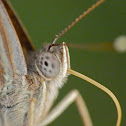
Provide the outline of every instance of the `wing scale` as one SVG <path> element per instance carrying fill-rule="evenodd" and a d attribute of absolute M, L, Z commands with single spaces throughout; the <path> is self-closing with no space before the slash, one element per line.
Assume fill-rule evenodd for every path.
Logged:
<path fill-rule="evenodd" d="M 5 73 L 8 73 L 8 77 L 9 76 L 14 79 L 15 75 L 19 75 L 22 76 L 27 74 L 27 69 L 24 56 L 20 42 L 19 38 L 18 37 L 14 27 L 8 14 L 8 13 L 5 8 L 4 5 L 1 0 L 0 1 L 0 88 L 2 87 L 3 83 L 2 75 Z"/>

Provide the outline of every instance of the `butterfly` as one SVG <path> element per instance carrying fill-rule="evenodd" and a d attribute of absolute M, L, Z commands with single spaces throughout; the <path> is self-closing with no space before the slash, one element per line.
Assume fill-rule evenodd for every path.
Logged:
<path fill-rule="evenodd" d="M 97 85 L 101 85 L 100 84 L 72 70 L 71 71 L 69 53 L 66 43 L 59 44 L 55 44 L 55 42 L 60 36 L 66 32 L 66 29 L 61 32 L 56 37 L 51 44 L 48 44 L 43 47 L 43 49 L 38 52 L 35 52 L 30 40 L 26 35 L 26 31 L 22 27 L 21 23 L 19 22 L 11 9 L 9 9 L 9 4 L 5 1 L 1 1 L 1 43 L 1 76 L 0 74 L 1 80 L 1 125 L 15 125 L 19 126 L 26 125 L 32 126 L 37 125 L 46 125 L 53 121 L 56 117 L 60 115 L 65 108 L 67 108 L 63 106 L 69 106 L 70 103 L 76 100 L 84 124 L 88 125 L 92 125 L 92 123 L 86 107 L 79 92 L 76 90 L 71 91 L 63 100 L 59 105 L 57 105 L 50 113 L 50 109 L 59 92 L 59 90 L 65 82 L 67 77 L 70 73 L 86 79 Z M 84 14 L 91 10 L 104 1 L 100 0 L 90 8 Z M 112 97 L 116 99 L 117 101 L 118 114 L 121 113 L 120 105 L 114 95 Z M 117 125 L 120 125 L 121 116 L 118 117 Z M 107 93 L 111 91 L 102 86 L 98 88 L 103 88 L 103 90 L 107 90 Z M 82 18 L 80 15 L 80 19 L 78 18 L 73 22 L 75 23 Z M 73 25 L 71 25 L 67 27 L 67 31 L 68 29 Z M 18 27 L 15 32 L 14 27 Z M 11 16 L 8 19 L 8 13 Z M 88 119 L 85 118 L 85 112 Z M 83 104 L 80 107 L 79 103 Z"/>

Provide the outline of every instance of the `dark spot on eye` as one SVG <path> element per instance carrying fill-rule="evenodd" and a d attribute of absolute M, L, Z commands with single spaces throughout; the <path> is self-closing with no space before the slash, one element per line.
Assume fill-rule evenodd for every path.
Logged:
<path fill-rule="evenodd" d="M 50 73 L 53 73 L 51 72 L 53 71 L 49 70 Z"/>
<path fill-rule="evenodd" d="M 52 64 L 52 68 L 54 68 L 54 64 Z"/>
<path fill-rule="evenodd" d="M 43 69 L 46 71 L 46 68 Z"/>
<path fill-rule="evenodd" d="M 45 66 L 48 66 L 48 63 L 46 61 L 44 62 Z"/>
<path fill-rule="evenodd" d="M 47 59 L 49 59 L 49 56 L 44 57 Z"/>
<path fill-rule="evenodd" d="M 43 64 L 42 60 L 41 62 L 40 62 L 42 66 Z"/>

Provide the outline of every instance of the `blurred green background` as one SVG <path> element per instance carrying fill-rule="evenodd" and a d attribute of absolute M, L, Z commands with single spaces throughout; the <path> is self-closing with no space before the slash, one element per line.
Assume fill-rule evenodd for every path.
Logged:
<path fill-rule="evenodd" d="M 57 34 L 62 30 L 84 11 L 98 0 L 35 0 L 11 0 L 11 2 L 27 30 L 36 48 L 38 49 L 42 46 L 43 42 L 51 42 L 56 34 Z M 121 54 L 112 52 L 98 52 L 75 49 L 70 48 L 71 62 L 71 67 L 76 70 L 100 82 L 105 86 L 109 88 L 117 97 L 120 102 L 123 111 L 122 126 L 126 126 L 126 53 Z M 58 44 L 64 41 L 68 43 L 99 43 L 105 41 L 112 41 L 117 37 L 121 35 L 126 35 L 126 0 L 106 0 L 106 2 L 101 5 L 89 14 L 58 40 Z M 80 93 L 81 93 L 87 104 L 94 126 L 115 126 L 116 124 L 117 114 L 115 106 L 113 102 L 107 94 L 90 84 L 78 78 L 70 75 L 68 81 L 61 90 L 57 102 L 58 102 L 70 91 L 73 89 L 78 89 Z M 64 113 L 51 124 L 48 126 L 82 126 L 82 122 L 78 113 L 76 105 L 72 104 Z"/>

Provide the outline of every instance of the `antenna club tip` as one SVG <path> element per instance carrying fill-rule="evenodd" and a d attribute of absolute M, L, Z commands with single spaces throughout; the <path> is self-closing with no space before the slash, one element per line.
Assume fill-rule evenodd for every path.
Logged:
<path fill-rule="evenodd" d="M 126 36 L 124 35 L 117 37 L 114 42 L 114 45 L 113 45 L 115 49 L 117 52 L 122 53 L 126 52 Z"/>

